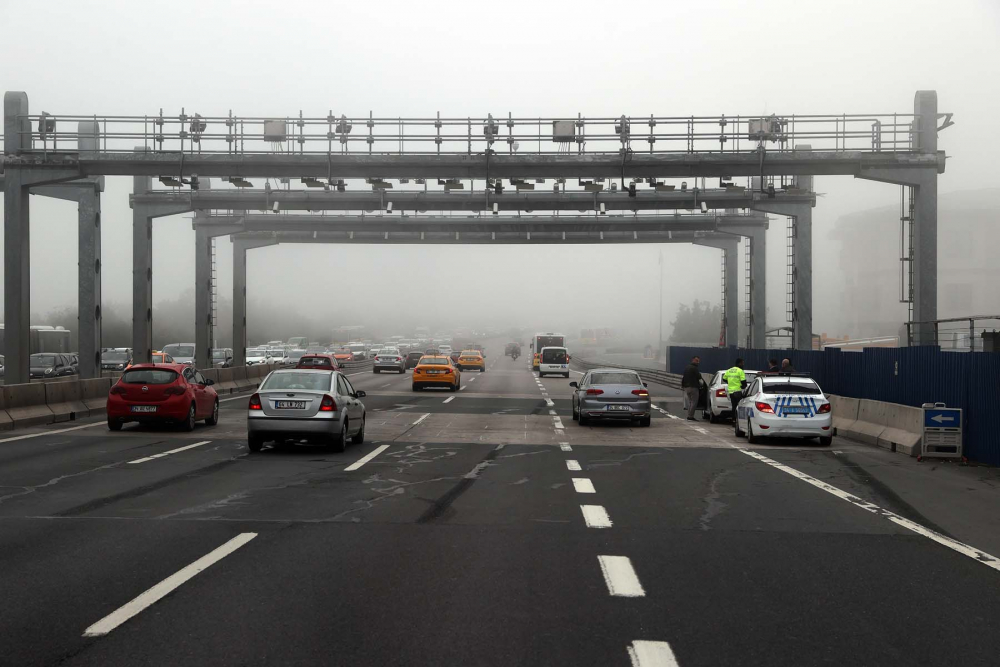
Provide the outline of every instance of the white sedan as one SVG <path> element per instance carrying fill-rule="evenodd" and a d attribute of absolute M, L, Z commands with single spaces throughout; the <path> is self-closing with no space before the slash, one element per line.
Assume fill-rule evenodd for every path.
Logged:
<path fill-rule="evenodd" d="M 717 423 L 724 418 L 731 417 L 732 405 L 728 392 L 728 384 L 723 377 L 726 371 L 717 371 L 709 385 L 706 412 L 710 419 L 711 423 Z M 754 371 L 745 371 L 747 387 L 751 385 L 758 372 Z"/>
<path fill-rule="evenodd" d="M 746 436 L 751 444 L 759 444 L 763 437 L 790 437 L 819 438 L 820 445 L 829 446 L 832 442 L 832 420 L 831 405 L 816 382 L 810 377 L 799 374 L 763 374 L 754 379 L 737 408 L 737 417 L 735 421 L 735 433 L 737 437 Z"/>

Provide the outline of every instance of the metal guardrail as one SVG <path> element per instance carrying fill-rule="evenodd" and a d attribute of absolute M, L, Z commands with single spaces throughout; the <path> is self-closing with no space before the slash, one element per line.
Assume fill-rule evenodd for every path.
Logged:
<path fill-rule="evenodd" d="M 642 380 L 655 382 L 679 390 L 681 387 L 681 376 L 662 370 L 615 364 L 596 362 L 577 359 L 572 359 L 572 365 L 577 365 L 583 369 L 590 370 L 596 368 L 618 368 L 637 372 Z"/>

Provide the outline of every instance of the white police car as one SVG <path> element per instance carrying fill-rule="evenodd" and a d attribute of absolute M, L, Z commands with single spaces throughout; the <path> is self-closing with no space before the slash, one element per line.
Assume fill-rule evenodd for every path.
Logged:
<path fill-rule="evenodd" d="M 832 442 L 832 421 L 831 406 L 817 383 L 810 377 L 800 374 L 761 374 L 751 383 L 738 406 L 735 424 L 735 433 L 737 437 L 747 436 L 750 444 L 759 444 L 763 437 L 790 437 L 819 438 L 820 445 L 829 446 Z"/>

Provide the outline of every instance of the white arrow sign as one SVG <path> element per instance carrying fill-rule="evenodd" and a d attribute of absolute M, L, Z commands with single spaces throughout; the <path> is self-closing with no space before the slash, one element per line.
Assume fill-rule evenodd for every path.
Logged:
<path fill-rule="evenodd" d="M 932 417 L 931 416 L 931 420 L 936 422 L 940 424 L 944 422 L 951 422 L 955 421 L 955 417 L 946 417 L 940 414 Z"/>

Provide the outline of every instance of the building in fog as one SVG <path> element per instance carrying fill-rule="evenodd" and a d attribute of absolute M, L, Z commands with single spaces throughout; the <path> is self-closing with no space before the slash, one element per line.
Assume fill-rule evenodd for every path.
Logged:
<path fill-rule="evenodd" d="M 900 212 L 898 205 L 859 212 L 840 218 L 827 238 L 840 243 L 839 256 L 840 284 L 830 291 L 839 295 L 839 303 L 829 304 L 843 324 L 836 333 L 857 337 L 896 335 L 907 318 L 907 304 L 901 303 Z M 1000 314 L 1000 266 L 996 251 L 1000 244 L 1000 189 L 988 189 L 940 195 L 938 217 L 938 318 Z"/>

